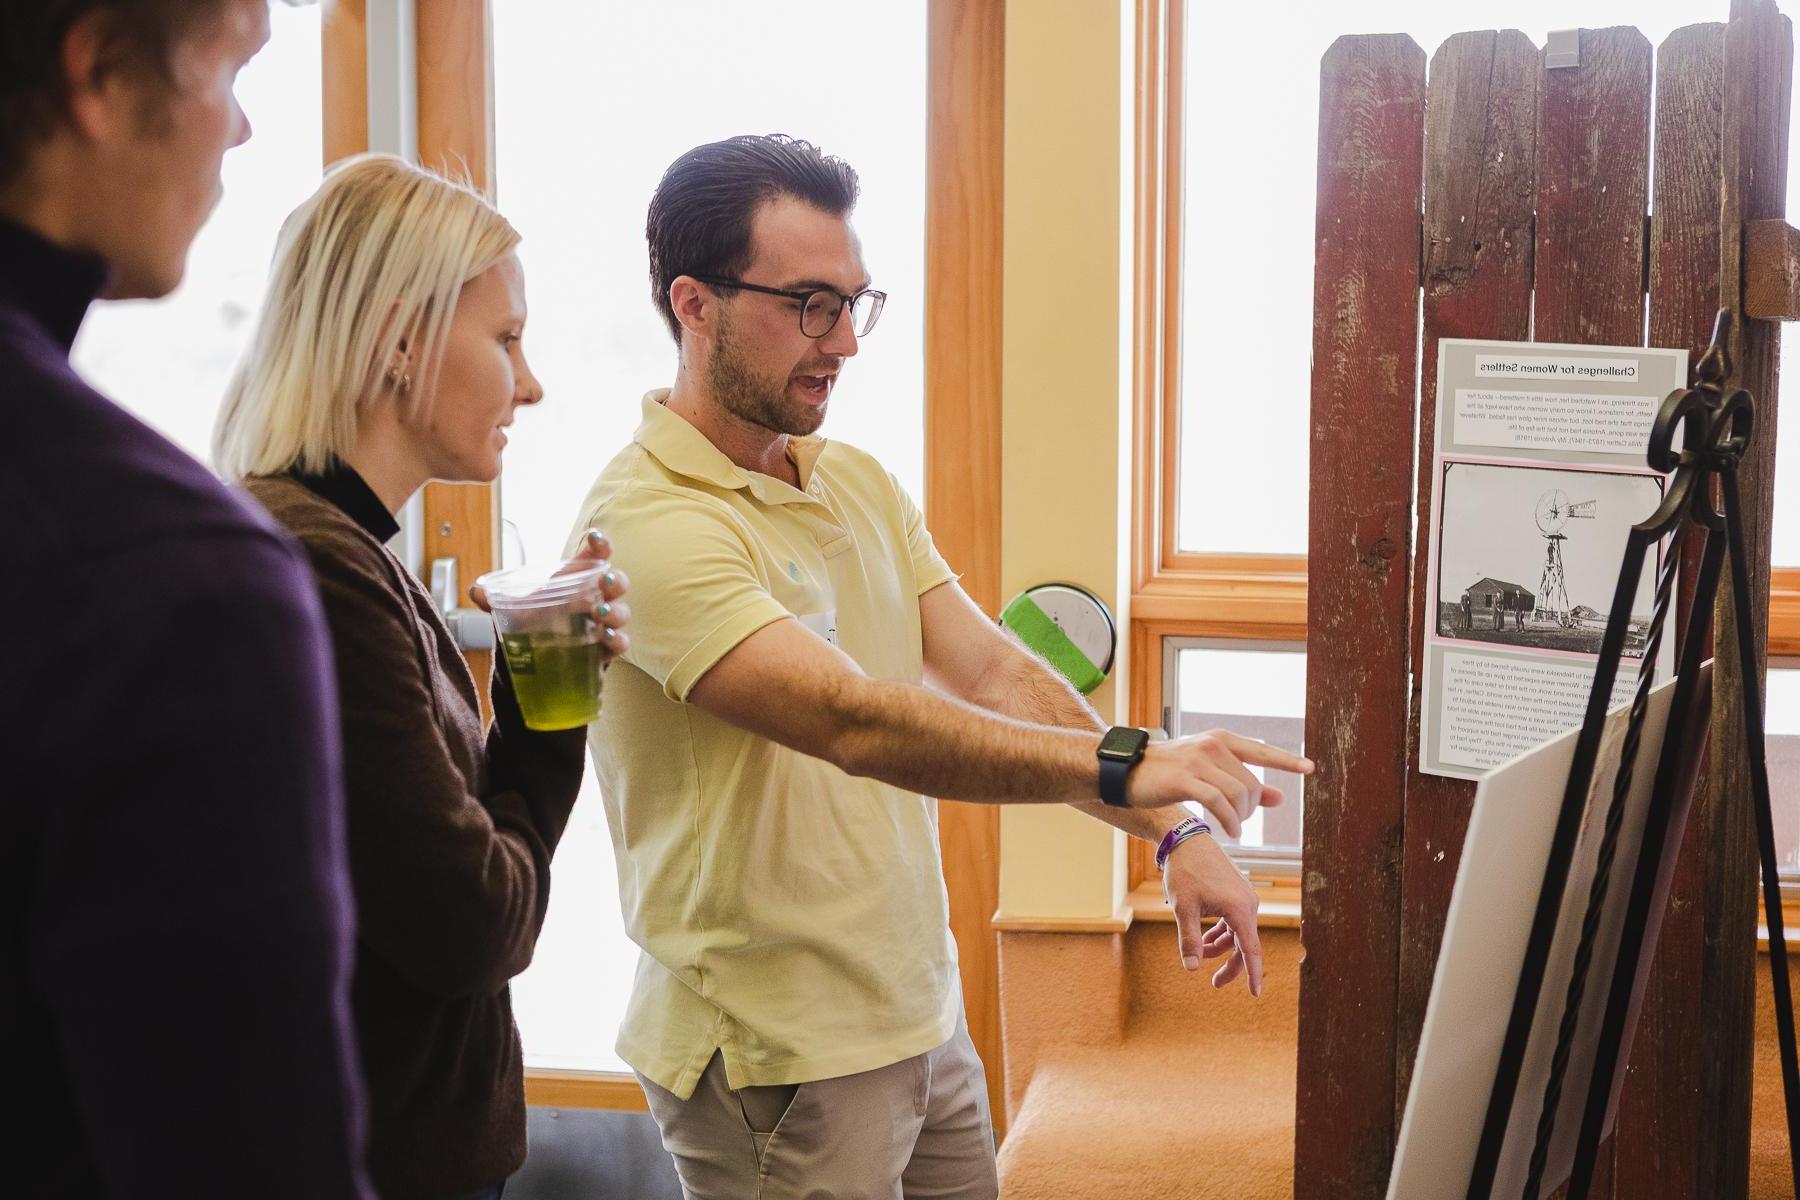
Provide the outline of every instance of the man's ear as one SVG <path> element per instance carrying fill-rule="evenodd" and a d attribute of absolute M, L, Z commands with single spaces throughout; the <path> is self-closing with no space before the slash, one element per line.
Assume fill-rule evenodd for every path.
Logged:
<path fill-rule="evenodd" d="M 61 59 L 69 121 L 78 137 L 85 141 L 101 141 L 120 132 L 122 124 L 135 122 L 138 107 L 131 91 L 130 75 L 109 61 L 109 15 L 103 7 L 95 7 L 73 23 L 62 40 Z"/>
<path fill-rule="evenodd" d="M 711 338 L 717 317 L 716 296 L 691 276 L 682 275 L 670 282 L 669 301 L 677 320 L 686 332 L 700 339 Z"/>

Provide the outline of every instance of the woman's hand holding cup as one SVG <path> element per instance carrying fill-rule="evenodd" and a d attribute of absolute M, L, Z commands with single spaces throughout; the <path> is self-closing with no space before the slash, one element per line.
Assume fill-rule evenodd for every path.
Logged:
<path fill-rule="evenodd" d="M 630 617 L 630 607 L 623 599 L 629 585 L 625 572 L 610 568 L 611 546 L 609 541 L 599 530 L 589 529 L 576 552 L 559 574 L 579 570 L 584 566 L 596 562 L 608 564 L 608 569 L 600 579 L 601 596 L 594 609 L 594 619 L 600 626 L 605 658 L 603 668 L 625 652 L 629 644 L 628 635 L 623 631 Z"/>
<path fill-rule="evenodd" d="M 601 676 L 608 666 L 630 648 L 624 629 L 631 614 L 623 598 L 629 585 L 624 573 L 610 567 L 611 543 L 598 530 L 589 530 L 579 542 L 572 557 L 547 574 L 541 570 L 520 568 L 487 573 L 469 590 L 471 601 L 494 615 L 499 642 L 527 728 L 544 731 L 574 728 L 597 719 L 601 705 Z"/>

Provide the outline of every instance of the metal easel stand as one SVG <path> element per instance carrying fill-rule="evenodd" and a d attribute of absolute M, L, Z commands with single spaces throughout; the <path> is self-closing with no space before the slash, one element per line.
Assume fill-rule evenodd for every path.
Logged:
<path fill-rule="evenodd" d="M 1745 389 L 1727 387 L 1733 368 L 1727 348 L 1733 316 L 1721 310 L 1694 387 L 1670 393 L 1659 412 L 1648 444 L 1648 463 L 1671 478 L 1658 511 L 1631 530 L 1527 945 L 1468 1191 L 1470 1200 L 1490 1198 L 1588 797 L 1635 597 L 1647 554 L 1690 519 L 1706 531 L 1692 613 L 1679 658 L 1677 682 L 1656 775 L 1600 1030 L 1580 1030 L 1580 1012 L 1653 684 L 1657 657 L 1680 567 L 1681 538 L 1671 539 L 1660 570 L 1619 769 L 1605 815 L 1603 834 L 1538 1120 L 1523 1199 L 1539 1200 L 1571 1051 L 1578 1035 L 1598 1039 L 1568 1191 L 1568 1200 L 1586 1200 L 1605 1123 L 1615 1093 L 1641 973 L 1653 952 L 1660 921 L 1658 881 L 1678 850 L 1691 795 L 1692 767 L 1709 733 L 1695 719 L 1700 669 L 1711 641 L 1711 619 L 1722 566 L 1729 559 L 1755 809 L 1793 1177 L 1800 1185 L 1800 1074 L 1779 891 L 1747 557 L 1742 537 L 1737 469 L 1754 433 L 1754 400 Z M 1684 430 L 1683 449 L 1673 450 L 1676 430 Z M 1711 503 L 1715 479 L 1724 512 Z"/>

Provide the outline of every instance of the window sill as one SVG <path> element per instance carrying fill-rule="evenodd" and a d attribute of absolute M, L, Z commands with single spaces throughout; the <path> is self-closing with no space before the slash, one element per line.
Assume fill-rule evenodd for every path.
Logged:
<path fill-rule="evenodd" d="M 1267 881 L 1255 880 L 1261 901 L 1258 916 L 1259 928 L 1298 928 L 1301 924 L 1300 888 L 1295 881 L 1277 879 Z M 1145 880 L 1126 899 L 1133 920 L 1172 923 L 1175 917 L 1163 896 L 1159 880 Z M 1784 904 L 1784 939 L 1790 948 L 1800 949 L 1800 903 Z M 1767 925 L 1759 923 L 1757 930 L 1757 946 L 1760 953 L 1766 954 L 1770 951 Z"/>
<path fill-rule="evenodd" d="M 1134 913 L 1130 906 L 1124 906 L 1111 917 L 1041 917 L 1013 916 L 996 912 L 991 920 L 991 928 L 998 932 L 1069 933 L 1122 933 L 1128 930 L 1134 918 Z"/>
<path fill-rule="evenodd" d="M 1300 924 L 1300 889 L 1292 880 L 1252 881 L 1256 883 L 1260 902 L 1257 925 L 1266 928 L 1298 928 Z M 1127 898 L 1132 915 L 1136 920 L 1173 923 L 1174 915 L 1163 895 L 1160 880 L 1145 880 Z"/>
<path fill-rule="evenodd" d="M 526 1102 L 529 1106 L 540 1107 L 635 1111 L 648 1111 L 648 1104 L 640 1084 L 632 1074 L 543 1069 L 528 1069 L 525 1073 Z"/>
<path fill-rule="evenodd" d="M 1784 895 L 1781 907 L 1784 939 L 1791 952 L 1800 947 L 1800 898 L 1785 894 L 1788 885 L 1784 883 Z M 1767 954 L 1770 947 L 1767 924 L 1762 919 L 1764 910 L 1759 889 L 1758 898 L 1758 911 L 1757 944 L 1759 952 Z"/>

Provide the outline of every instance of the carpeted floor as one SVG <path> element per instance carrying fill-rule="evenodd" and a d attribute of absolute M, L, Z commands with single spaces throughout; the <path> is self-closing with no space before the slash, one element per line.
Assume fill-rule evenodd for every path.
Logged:
<path fill-rule="evenodd" d="M 1213 992 L 1205 975 L 1189 976 L 1178 967 L 1172 925 L 1139 923 L 1125 936 L 1130 1005 L 1123 1044 L 1072 1048 L 1042 1056 L 999 1156 L 1004 1200 L 1290 1200 L 1294 1191 L 1292 1162 L 1299 949 L 1296 930 L 1264 930 L 1267 973 L 1263 999 L 1253 1002 L 1240 984 L 1225 993 Z M 1792 1198 L 1766 955 L 1760 959 L 1750 1200 Z"/>
<path fill-rule="evenodd" d="M 1760 954 L 1758 968 L 1756 1030 L 1750 1159 L 1749 1200 L 1791 1200 L 1797 1194 L 1790 1164 L 1779 1053 L 1771 993 L 1770 958 Z"/>
<path fill-rule="evenodd" d="M 1241 984 L 1220 993 L 1210 988 L 1210 971 L 1190 975 L 1180 969 L 1172 924 L 1138 923 L 1125 937 L 1131 1007 L 1123 1045 L 1080 1048 L 1042 1060 L 1000 1152 L 1005 1200 L 1283 1200 L 1291 1196 L 1299 953 L 1296 930 L 1264 931 L 1266 972 L 1263 998 L 1254 1002 Z"/>

